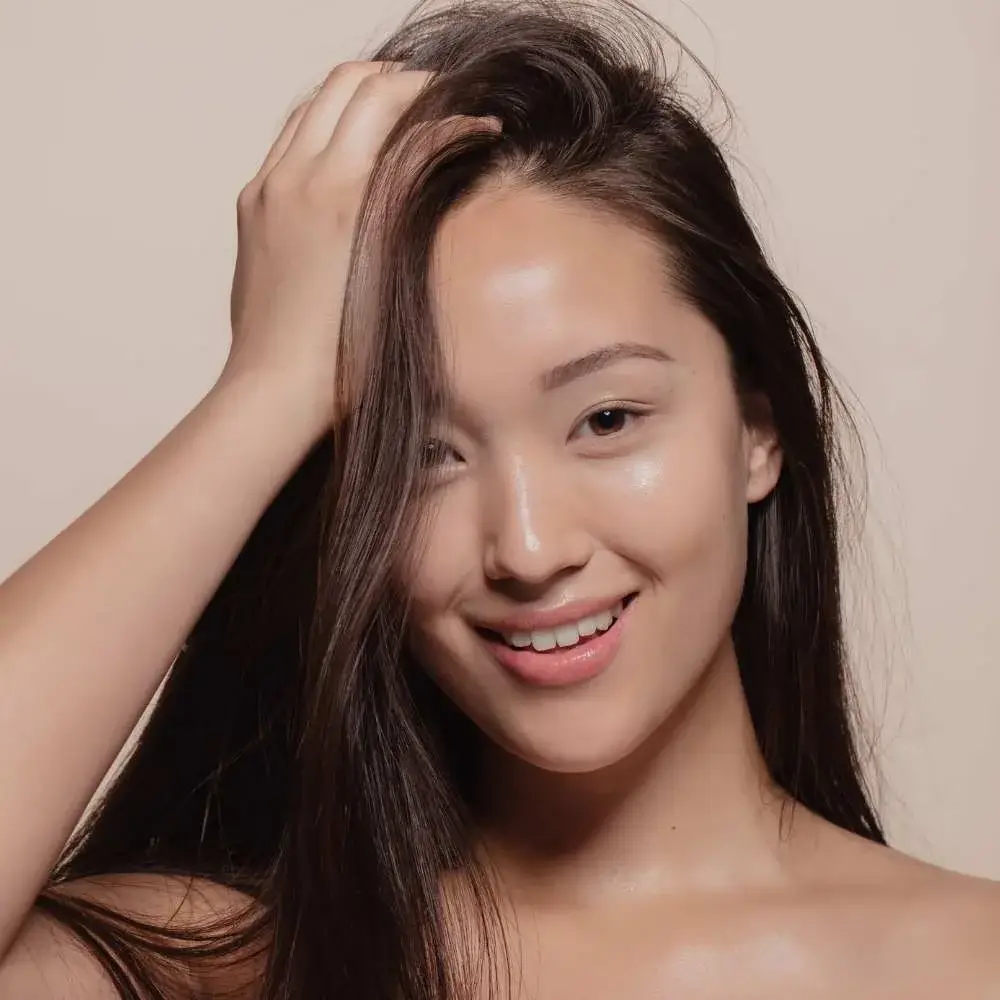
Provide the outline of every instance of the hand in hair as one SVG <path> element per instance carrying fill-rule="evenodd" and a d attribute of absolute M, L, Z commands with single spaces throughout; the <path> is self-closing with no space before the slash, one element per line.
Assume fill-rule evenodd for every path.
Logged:
<path fill-rule="evenodd" d="M 338 65 L 319 88 L 291 114 L 256 175 L 241 191 L 238 201 L 239 246 L 231 299 L 232 345 L 226 371 L 290 372 L 317 401 L 321 433 L 333 421 L 338 334 L 356 224 L 373 164 L 398 118 L 433 73 L 399 69 L 396 63 L 352 62 Z M 435 138 L 447 139 L 479 119 L 454 118 L 423 124 L 418 148 L 429 148 Z"/>

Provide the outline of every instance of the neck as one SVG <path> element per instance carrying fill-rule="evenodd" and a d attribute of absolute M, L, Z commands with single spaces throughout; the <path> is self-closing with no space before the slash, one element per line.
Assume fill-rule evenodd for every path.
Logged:
<path fill-rule="evenodd" d="M 777 883 L 783 880 L 783 847 L 779 834 L 784 797 L 772 786 L 755 738 L 731 641 L 727 641 L 711 666 L 661 727 L 628 757 L 595 772 L 559 773 L 535 768 L 489 742 L 483 752 L 483 788 L 488 790 L 481 821 L 482 844 L 513 899 L 536 905 L 564 906 L 670 892 L 703 891 Z"/>

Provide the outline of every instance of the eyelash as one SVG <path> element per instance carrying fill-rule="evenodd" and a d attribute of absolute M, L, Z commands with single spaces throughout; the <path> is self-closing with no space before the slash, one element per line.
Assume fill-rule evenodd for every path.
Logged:
<path fill-rule="evenodd" d="M 636 408 L 625 403 L 617 401 L 603 404 L 598 408 L 585 415 L 577 425 L 577 427 L 585 426 L 596 417 L 606 414 L 624 414 L 630 419 L 624 428 L 613 430 L 606 433 L 595 433 L 591 436 L 600 439 L 616 437 L 647 415 L 645 411 Z"/>
<path fill-rule="evenodd" d="M 422 446 L 422 452 L 423 468 L 428 471 L 433 471 L 438 467 L 432 460 L 428 463 L 428 451 L 435 448 L 439 451 L 448 452 L 455 452 L 455 449 L 440 439 L 432 438 L 424 442 Z"/>
<path fill-rule="evenodd" d="M 589 421 L 604 414 L 622 414 L 631 419 L 625 428 L 613 430 L 604 434 L 596 433 L 589 435 L 596 439 L 614 438 L 624 432 L 630 426 L 647 416 L 646 412 L 624 403 L 615 402 L 610 405 L 605 404 L 582 417 L 574 429 L 574 437 L 578 428 L 586 426 Z M 425 457 L 428 450 L 435 449 L 439 451 L 457 453 L 453 447 L 440 439 L 431 438 L 423 444 Z M 424 468 L 433 472 L 438 466 L 432 460 L 429 464 L 425 461 Z"/>

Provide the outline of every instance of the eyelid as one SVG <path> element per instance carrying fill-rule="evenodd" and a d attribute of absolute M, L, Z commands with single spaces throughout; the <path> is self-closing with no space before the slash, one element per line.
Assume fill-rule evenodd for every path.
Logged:
<path fill-rule="evenodd" d="M 460 461 L 464 460 L 456 447 L 444 438 L 436 435 L 431 435 L 426 438 L 422 444 L 422 449 L 432 445 L 436 445 L 449 454 L 449 461 L 423 467 L 424 474 L 441 474 L 442 470 L 454 464 L 450 459 L 457 456 Z"/>
<path fill-rule="evenodd" d="M 641 404 L 624 400 L 607 400 L 592 407 L 581 415 L 574 426 L 572 437 L 576 435 L 580 428 L 584 426 L 591 417 L 606 410 L 626 412 L 634 420 L 640 420 L 650 414 L 652 408 L 647 404 Z M 605 438 L 612 439 L 619 437 L 625 430 L 603 435 L 592 434 L 588 436 L 598 440 Z"/>

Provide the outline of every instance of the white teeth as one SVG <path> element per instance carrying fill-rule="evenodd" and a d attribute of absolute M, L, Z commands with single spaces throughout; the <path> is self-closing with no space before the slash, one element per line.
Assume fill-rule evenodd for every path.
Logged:
<path fill-rule="evenodd" d="M 576 645 L 581 639 L 609 629 L 614 621 L 623 613 L 623 602 L 619 601 L 610 609 L 592 616 L 585 616 L 576 623 L 559 626 L 553 629 L 537 629 L 530 632 L 504 633 L 503 638 L 509 646 L 521 649 L 531 647 L 540 652 L 547 652 L 557 647 L 570 647 Z"/>
<path fill-rule="evenodd" d="M 573 625 L 559 626 L 554 631 L 556 642 L 561 647 L 566 647 L 574 645 L 578 642 L 580 637 L 577 626 Z"/>
<path fill-rule="evenodd" d="M 531 645 L 537 651 L 543 652 L 555 648 L 557 644 L 557 638 L 555 632 L 551 630 L 533 630 L 531 634 Z"/>

